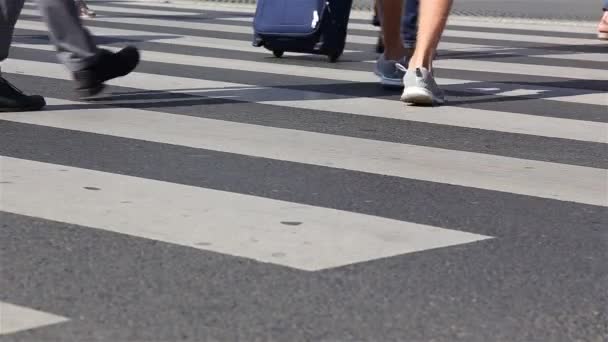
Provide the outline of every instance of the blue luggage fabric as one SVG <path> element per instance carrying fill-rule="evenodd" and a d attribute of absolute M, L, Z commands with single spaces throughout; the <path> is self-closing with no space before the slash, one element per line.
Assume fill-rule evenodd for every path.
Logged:
<path fill-rule="evenodd" d="M 277 35 L 307 35 L 314 34 L 320 26 L 321 22 L 321 18 L 327 5 L 325 0 L 259 0 L 254 21 L 254 28 L 256 32 L 260 34 Z"/>
<path fill-rule="evenodd" d="M 258 0 L 254 23 L 254 46 L 262 46 L 272 51 L 277 57 L 281 57 L 284 52 L 300 52 L 327 55 L 333 63 L 340 57 L 344 50 L 348 21 L 353 0 Z"/>

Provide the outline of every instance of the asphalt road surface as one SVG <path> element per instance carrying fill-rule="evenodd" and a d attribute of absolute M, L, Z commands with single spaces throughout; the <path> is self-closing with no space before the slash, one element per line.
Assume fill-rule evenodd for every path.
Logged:
<path fill-rule="evenodd" d="M 602 0 L 493 0 L 456 0 L 454 4 L 454 12 L 458 14 L 465 14 L 479 16 L 511 17 L 518 18 L 532 18 L 552 20 L 599 20 L 602 14 Z"/>
<path fill-rule="evenodd" d="M 442 44 L 435 71 L 448 96 L 448 105 L 438 108 L 409 107 L 399 102 L 399 91 L 381 88 L 372 72 L 377 33 L 366 18 L 352 18 L 347 51 L 337 65 L 317 56 L 290 54 L 279 60 L 266 50 L 251 46 L 251 8 L 210 5 L 96 1 L 90 4 L 100 17 L 86 21 L 102 45 L 116 48 L 132 42 L 143 49 L 143 62 L 135 74 L 112 82 L 103 96 L 89 103 L 75 100 L 69 75 L 57 61 L 34 5 L 28 2 L 19 23 L 10 60 L 3 64 L 3 75 L 27 92 L 45 95 L 49 105 L 42 113 L 0 113 L 0 341 L 29 341 L 416 341 L 515 342 L 608 341 L 608 200 L 607 196 L 608 44 L 595 39 L 593 23 L 566 24 L 504 23 L 453 17 Z M 487 4 L 510 7 L 514 2 Z"/>

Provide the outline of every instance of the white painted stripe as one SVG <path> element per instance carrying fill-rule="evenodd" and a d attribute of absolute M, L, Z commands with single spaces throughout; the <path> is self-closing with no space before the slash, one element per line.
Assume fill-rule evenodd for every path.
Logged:
<path fill-rule="evenodd" d="M 157 27 L 184 28 L 199 30 L 211 30 L 223 32 L 251 33 L 252 29 L 248 27 L 220 24 L 215 24 L 207 22 L 194 23 L 190 22 L 183 22 L 172 20 L 165 20 L 142 18 L 137 18 L 137 24 L 153 25 Z M 500 47 L 485 45 L 471 44 L 453 43 L 442 41 L 439 47 L 442 50 L 454 51 L 481 52 L 489 52 L 498 53 L 502 52 L 512 54 L 517 54 L 517 51 L 507 47 Z M 539 55 L 535 57 L 561 59 L 604 61 L 608 62 L 608 57 L 604 54 L 594 54 L 581 53 L 577 54 L 555 54 Z M 220 40 L 207 47 L 220 48 L 226 48 L 227 44 L 239 44 L 239 50 L 245 50 L 251 52 L 262 52 L 267 54 L 268 52 L 259 48 L 252 47 L 248 40 L 244 47 L 241 40 Z M 352 42 L 367 44 L 375 44 L 377 38 L 349 35 Z M 118 23 L 133 23 L 132 18 L 108 18 L 100 17 L 95 21 Z M 39 16 L 38 12 L 33 10 L 23 10 L 24 14 Z M 529 55 L 522 51 L 521 56 L 527 56 Z M 139 34 L 144 31 L 131 31 Z M 116 12 L 121 10 L 113 9 Z M 163 33 L 170 36 L 170 33 Z M 488 35 L 493 35 L 489 32 Z M 353 52 L 349 50 L 346 52 Z M 240 44 L 235 42 L 241 42 Z"/>
<path fill-rule="evenodd" d="M 141 6 L 158 7 L 164 7 L 177 8 L 187 10 L 202 10 L 216 12 L 228 12 L 253 15 L 255 11 L 255 4 L 228 2 L 217 2 L 193 1 L 173 0 L 168 3 L 162 1 L 148 0 L 134 0 L 132 1 L 120 1 L 121 3 Z M 370 11 L 362 10 L 353 9 L 349 18 L 354 19 L 369 20 L 370 16 Z"/>
<path fill-rule="evenodd" d="M 524 20 L 516 23 L 510 22 L 502 22 L 497 18 L 493 18 L 493 22 L 482 18 L 476 19 L 471 17 L 451 16 L 448 20 L 448 25 L 454 25 L 474 27 L 512 30 L 512 29 L 553 32 L 572 32 L 590 34 L 595 29 L 596 23 L 577 22 L 566 25 L 562 23 L 531 23 Z M 360 30 L 371 31 L 377 32 L 378 28 L 373 26 L 371 23 L 349 23 L 349 28 Z M 247 22 L 251 23 L 254 17 L 231 17 L 220 19 L 238 22 Z M 371 19 L 371 15 L 367 19 Z"/>
<path fill-rule="evenodd" d="M 587 61 L 602 62 L 608 63 L 608 54 L 604 53 L 566 53 L 562 54 L 547 54 L 531 55 L 531 57 L 536 57 L 556 59 L 571 60 Z"/>
<path fill-rule="evenodd" d="M 438 67 L 474 71 L 549 77 L 558 75 L 567 78 L 589 80 L 608 80 L 608 74 L 602 70 L 583 68 L 536 65 L 475 60 L 472 64 L 471 60 L 456 59 L 440 59 L 434 63 Z M 177 37 L 168 33 L 152 33 L 144 31 L 101 28 L 92 28 L 92 33 L 100 35 L 154 36 L 159 35 L 158 39 L 151 40 L 157 43 L 204 47 L 235 50 L 269 54 L 265 49 L 253 47 L 250 42 L 235 40 L 230 40 L 200 37 L 196 36 L 181 36 Z M 24 20 L 17 23 L 17 28 L 35 30 L 47 30 L 42 23 Z M 231 26 L 242 31 L 246 31 L 250 33 L 251 29 L 235 26 Z M 219 25 L 205 24 L 206 27 L 213 28 L 226 25 Z M 148 19 L 147 21 L 163 23 L 168 21 Z M 375 43 L 375 38 L 363 37 L 364 38 Z M 146 19 L 138 20 L 138 22 L 145 23 Z M 182 23 L 174 23 L 170 25 L 177 25 Z M 121 22 L 129 19 L 120 19 Z M 353 52 L 349 50 L 345 52 Z"/>
<path fill-rule="evenodd" d="M 507 30 L 512 29 L 553 32 L 582 33 L 589 34 L 591 38 L 597 25 L 597 22 L 571 21 L 544 20 L 517 18 L 477 18 L 469 16 L 451 16 L 448 20 L 448 25 L 456 25 L 474 27 L 481 27 Z"/>
<path fill-rule="evenodd" d="M 446 106 L 437 108 L 427 108 L 406 106 L 398 101 L 372 98 L 355 98 L 333 94 L 331 99 L 325 99 L 328 95 L 316 92 L 276 88 L 255 87 L 250 85 L 152 74 L 134 72 L 128 77 L 110 81 L 109 84 L 146 90 L 185 93 L 213 98 L 231 96 L 238 100 L 294 108 L 300 108 L 344 113 L 358 115 L 381 117 L 422 122 L 523 134 L 527 134 L 576 140 L 607 143 L 606 133 L 608 124 L 604 123 L 556 118 Z M 10 59 L 2 65 L 5 72 L 69 80 L 72 79 L 59 64 Z"/>
<path fill-rule="evenodd" d="M 165 11 L 148 9 L 136 9 L 124 7 L 120 6 L 120 4 L 115 4 L 115 7 L 111 7 L 102 5 L 96 2 L 89 5 L 93 10 L 98 11 L 103 11 L 115 13 L 130 14 L 134 14 L 139 16 L 143 15 L 154 16 L 184 16 L 185 18 L 195 16 L 201 16 L 197 11 L 173 11 L 169 12 Z M 138 21 L 141 18 L 137 18 Z"/>
<path fill-rule="evenodd" d="M 550 43 L 562 45 L 570 44 L 573 45 L 594 45 L 598 43 L 595 40 L 585 39 L 554 37 L 511 34 L 481 32 L 457 30 L 446 30 L 442 36 L 448 37 L 488 39 L 488 40 L 503 41 L 502 45 L 507 45 L 511 42 L 515 41 L 519 42 Z M 156 19 L 147 19 L 137 18 L 137 24 L 154 25 L 168 27 L 179 27 L 178 24 L 184 24 L 186 28 L 210 30 L 218 32 L 248 34 L 253 34 L 253 27 L 246 26 L 223 24 L 208 22 L 194 23 L 186 22 L 182 23 Z M 377 37 L 363 36 L 359 35 L 349 34 L 346 42 L 372 45 L 377 43 Z M 108 18 L 107 22 L 125 22 L 129 18 Z M 107 21 L 103 18 L 100 18 L 101 21 Z"/>
<path fill-rule="evenodd" d="M 439 45 L 439 55 L 442 59 L 446 59 L 447 52 L 476 53 L 485 53 L 497 55 L 503 54 L 511 56 L 545 58 L 576 61 L 587 61 L 604 62 L 608 63 L 608 56 L 604 53 L 557 53 L 549 49 L 530 49 L 507 47 L 503 47 L 484 45 L 470 44 L 454 43 L 441 41 Z M 477 62 L 479 58 L 468 59 Z"/>
<path fill-rule="evenodd" d="M 237 70 L 303 77 L 307 77 L 352 82 L 375 82 L 379 79 L 372 72 L 368 72 L 308 66 L 304 66 L 276 63 L 269 63 L 245 60 L 225 58 L 220 58 L 192 55 L 177 54 L 152 51 L 143 51 L 142 56 L 142 60 L 147 61 L 165 63 L 169 62 L 176 65 L 183 65 Z M 56 51 L 51 45 L 29 44 L 15 43 L 11 46 L 16 47 L 49 51 Z M 116 51 L 120 49 L 112 46 L 102 46 L 100 47 Z"/>
<path fill-rule="evenodd" d="M 92 27 L 90 29 L 95 35 L 138 36 L 159 36 L 163 40 L 154 41 L 160 43 L 168 43 L 179 45 L 207 47 L 221 49 L 227 49 L 268 54 L 267 50 L 252 46 L 251 41 L 215 38 L 207 38 L 202 31 L 200 36 L 189 36 L 179 35 L 179 37 L 168 32 L 159 33 L 140 30 L 132 30 Z M 477 51 L 501 51 L 508 48 L 502 47 L 468 44 L 441 42 L 439 47 L 444 50 L 451 50 L 472 52 Z M 184 27 L 194 29 L 200 29 L 207 27 L 205 23 L 198 24 L 149 19 L 143 20 L 138 19 L 137 23 L 152 22 L 158 27 Z M 46 28 L 41 22 L 22 20 L 17 24 L 17 28 L 24 29 L 42 31 L 46 32 Z M 133 24 L 132 18 L 96 18 L 95 20 L 99 21 L 127 23 Z M 39 12 L 32 10 L 23 10 L 22 13 L 35 16 L 39 16 Z M 243 29 L 240 31 L 251 33 L 250 30 Z M 305 54 L 290 53 L 290 55 L 303 55 Z M 345 52 L 356 52 L 352 50 L 345 50 Z M 369 44 L 372 44 L 372 40 L 369 40 Z M 196 44 L 192 43 L 196 40 Z"/>
<path fill-rule="evenodd" d="M 0 203 L 2 211 L 79 225 L 257 260 L 309 271 L 314 271 L 404 254 L 472 242 L 489 238 L 479 235 L 371 216 L 311 206 L 127 176 L 5 157 L 0 157 L 3 171 L 2 180 L 11 183 L 3 186 L 5 200 Z M 87 187 L 101 190 L 87 190 Z"/>
<path fill-rule="evenodd" d="M 449 52 L 449 51 L 458 52 L 478 53 L 482 52 L 493 53 L 502 53 L 507 52 L 511 53 L 513 49 L 508 47 L 487 45 L 471 44 L 457 43 L 442 41 L 441 40 L 438 47 L 439 55 L 445 55 L 444 51 Z"/>
<path fill-rule="evenodd" d="M 197 23 L 191 22 L 182 22 L 173 20 L 169 20 L 142 18 L 137 18 L 137 24 L 144 25 L 151 25 L 156 27 L 179 28 L 184 28 L 196 30 L 208 30 L 220 32 L 238 33 L 245 34 L 252 34 L 252 28 L 248 26 L 238 26 L 201 21 Z M 443 40 L 440 44 L 440 49 L 445 50 L 452 50 L 456 51 L 461 50 L 471 52 L 480 51 L 484 51 L 488 52 L 493 51 L 497 52 L 503 50 L 510 54 L 517 54 L 517 50 L 513 51 L 513 48 L 503 47 L 498 47 L 491 45 L 468 44 L 445 42 Z M 556 55 L 547 55 L 546 58 L 550 58 L 580 60 L 591 60 L 608 62 L 608 56 L 605 54 L 596 54 L 578 53 L 580 54 Z M 113 23 L 133 23 L 132 18 L 118 17 L 99 17 L 94 21 Z M 348 36 L 348 41 L 355 43 L 371 44 L 375 44 L 377 39 L 363 36 L 351 35 Z M 487 39 L 493 39 L 494 34 L 488 33 Z M 350 24 L 352 26 L 363 25 L 365 24 Z M 521 53 L 521 56 L 529 56 L 525 53 Z M 534 56 L 537 57 L 546 57 L 544 56 Z"/>
<path fill-rule="evenodd" d="M 455 59 L 441 59 L 434 62 L 435 67 L 474 71 L 489 72 L 505 74 L 512 74 L 549 77 L 560 77 L 572 79 L 608 81 L 608 74 L 605 70 L 582 68 L 535 65 L 516 63 L 509 63 L 477 60 L 473 62 L 469 60 Z"/>
<path fill-rule="evenodd" d="M 161 7 L 174 8 L 188 10 L 202 10 L 214 12 L 228 12 L 249 14 L 253 15 L 256 6 L 252 4 L 244 4 L 231 2 L 229 3 L 216 2 L 208 3 L 210 2 L 187 1 L 173 0 L 169 3 L 161 1 L 149 0 L 144 0 L 142 1 L 137 0 L 133 1 L 120 1 L 121 3 L 149 7 Z"/>
<path fill-rule="evenodd" d="M 602 143 L 608 143 L 606 133 L 608 127 L 606 123 L 537 116 L 458 107 L 443 106 L 438 108 L 425 108 L 407 107 L 397 101 L 392 101 L 364 98 L 338 98 L 319 100 L 285 100 L 265 101 L 261 103 L 317 110 L 329 110 L 359 115 L 378 116 L 420 122 L 505 132 Z"/>
<path fill-rule="evenodd" d="M 74 115 L 74 110 L 57 110 L 26 115 L 19 113 L 0 114 L 0 119 L 11 121 L 156 142 L 314 165 L 456 185 L 596 205 L 606 205 L 606 170 L 577 166 L 426 147 L 278 128 L 132 109 L 89 109 Z"/>
<path fill-rule="evenodd" d="M 263 48 L 253 46 L 251 41 L 227 39 L 182 35 L 176 35 L 168 33 L 161 33 L 145 31 L 129 30 L 108 28 L 92 27 L 87 27 L 93 34 L 99 36 L 116 36 L 129 38 L 137 40 L 140 35 L 142 40 L 162 44 L 167 44 L 183 46 L 212 48 L 228 50 L 243 51 L 271 55 L 269 51 Z M 49 31 L 43 23 L 35 21 L 23 20 L 19 20 L 16 25 L 17 29 L 31 30 L 47 32 Z M 301 53 L 290 53 L 290 55 L 308 55 Z M 352 50 L 344 50 L 345 53 L 355 52 Z M 133 43 L 137 46 L 137 41 Z"/>
<path fill-rule="evenodd" d="M 209 20 L 197 22 L 170 20 L 147 18 L 137 18 L 134 23 L 133 18 L 125 17 L 100 17 L 95 19 L 95 21 L 113 23 L 127 23 L 141 25 L 149 25 L 158 27 L 173 28 L 180 28 L 205 31 L 212 31 L 228 33 L 253 34 L 253 28 L 249 26 L 244 26 L 221 24 L 215 23 Z"/>
<path fill-rule="evenodd" d="M 543 51 L 540 49 L 521 49 L 504 46 L 489 45 L 471 44 L 457 43 L 441 41 L 439 45 L 439 49 L 445 51 L 489 52 L 498 53 L 502 52 L 517 55 L 524 57 L 536 57 L 556 59 L 562 59 L 586 61 L 608 62 L 608 55 L 604 53 L 580 53 L 548 54 L 544 53 L 534 54 L 530 54 L 530 52 L 539 51 Z M 378 31 L 378 29 L 368 24 L 364 24 L 350 23 L 348 28 L 361 30 Z M 235 17 L 237 18 L 222 18 L 220 19 L 238 22 L 251 22 L 252 18 Z M 360 43 L 367 44 L 375 44 L 375 39 L 361 38 Z M 201 24 L 193 24 L 188 28 L 198 29 L 202 28 Z M 112 18 L 111 22 L 122 22 L 121 18 Z M 488 33 L 487 39 L 493 39 L 493 33 Z M 507 29 L 513 29 L 513 27 L 501 27 Z M 592 31 L 585 30 L 584 34 Z M 573 32 L 566 29 L 564 32 Z M 478 25 L 480 27 L 486 27 L 488 26 Z M 539 26 L 534 28 L 538 30 Z M 171 24 L 166 26 L 171 27 Z"/>
<path fill-rule="evenodd" d="M 246 70 L 247 71 L 260 72 L 335 80 L 357 82 L 377 82 L 377 78 L 373 73 L 354 70 L 292 65 L 275 63 L 265 63 L 232 59 L 228 56 L 224 58 L 217 58 L 166 53 L 150 51 L 145 51 L 144 60 L 166 63 L 168 60 L 175 64 Z M 601 105 L 606 104 L 606 97 L 601 93 L 590 94 L 584 90 L 527 85 L 516 85 L 516 89 L 529 90 L 533 93 L 551 92 L 551 99 L 563 101 Z M 267 50 L 254 47 L 242 41 L 207 38 L 200 38 L 204 44 L 193 44 L 197 46 L 204 45 L 211 48 L 227 49 L 260 53 L 269 55 Z M 539 70 L 545 76 L 558 74 L 567 77 L 571 75 L 578 77 L 601 74 L 597 70 L 583 69 L 584 75 L 578 72 L 578 68 L 564 68 L 547 70 L 533 66 L 523 66 L 524 70 L 514 70 L 515 73 L 529 75 L 532 70 Z M 469 84 L 477 88 L 495 88 L 503 90 L 501 95 L 507 96 L 514 86 L 512 83 L 496 83 L 484 82 L 481 86 L 478 81 L 438 78 L 438 82 L 445 85 L 456 84 Z M 13 43 L 13 46 L 33 49 L 54 50 L 49 45 Z M 476 60 L 473 67 L 465 60 L 455 60 L 461 68 L 476 70 L 481 61 Z M 104 29 L 104 33 L 112 33 L 113 31 L 130 36 L 128 33 L 147 35 L 145 31 L 139 31 Z M 179 46 L 183 44 L 182 40 L 171 42 L 175 38 L 169 35 L 170 38 L 161 38 L 158 43 L 174 43 Z M 494 64 L 490 65 L 481 65 L 485 71 L 492 72 L 499 70 Z M 512 68 L 518 68 L 519 64 L 500 63 L 499 67 L 503 65 Z M 448 60 L 441 60 L 437 64 L 450 66 Z M 44 28 L 40 25 L 35 25 L 38 31 Z M 27 23 L 20 23 L 19 25 L 30 25 Z M 117 49 L 109 46 L 104 47 L 111 49 Z M 366 61 L 371 64 L 376 61 Z M 192 46 L 192 42 L 185 45 Z M 585 95 L 579 99 L 578 95 Z M 369 66 L 371 71 L 373 66 Z"/>
<path fill-rule="evenodd" d="M 608 63 L 608 55 L 601 53 L 554 53 L 550 50 L 534 49 L 523 49 L 504 47 L 495 47 L 480 45 L 451 43 L 441 42 L 439 48 L 439 54 L 442 59 L 446 59 L 447 52 L 455 52 L 486 53 L 496 55 L 500 55 L 501 54 L 511 56 L 540 58 L 544 58 L 575 61 L 586 61 L 603 62 Z M 479 58 L 465 58 L 464 59 L 477 62 Z"/>
<path fill-rule="evenodd" d="M 67 318 L 40 311 L 29 308 L 0 301 L 0 336 L 11 334 L 23 331 L 61 323 L 68 321 Z M 0 179 L 4 178 L 3 173 L 0 173 Z M 1 162 L 0 166 L 4 166 Z M 0 205 L 4 202 L 3 200 Z M 6 201 L 6 196 L 4 198 Z"/>
<path fill-rule="evenodd" d="M 569 44 L 576 45 L 595 45 L 598 43 L 591 39 L 566 38 L 560 37 L 538 36 L 528 35 L 497 33 L 491 33 L 474 31 L 456 30 L 446 30 L 442 35 L 446 37 L 454 37 L 476 39 L 485 39 L 501 41 L 506 43 L 514 41 L 553 44 L 565 45 Z M 204 28 L 210 30 L 221 32 L 238 33 L 252 33 L 252 28 L 247 26 L 221 24 L 215 23 L 201 23 L 199 28 Z M 354 35 L 349 35 L 347 41 L 354 43 L 371 44 L 376 44 L 377 37 Z M 154 22 L 154 19 L 140 21 L 142 24 L 147 22 L 151 24 Z M 173 25 L 165 22 L 160 24 L 164 26 Z M 348 25 L 352 28 L 354 26 Z"/>
<path fill-rule="evenodd" d="M 597 41 L 593 39 L 556 37 L 546 36 L 539 36 L 524 34 L 513 34 L 489 32 L 485 32 L 462 30 L 446 29 L 443 34 L 443 37 L 465 38 L 472 39 L 483 39 L 497 41 L 506 46 L 512 42 L 524 42 L 544 44 L 567 45 L 597 45 Z M 358 36 L 353 36 L 352 42 L 367 44 L 373 44 L 378 37 Z M 353 28 L 350 24 L 349 27 Z"/>
<path fill-rule="evenodd" d="M 505 74 L 510 74 L 547 77 L 557 77 L 573 79 L 590 80 L 608 81 L 608 73 L 601 69 L 584 68 L 538 65 L 533 64 L 500 62 L 488 61 L 476 59 L 472 61 L 468 59 L 449 59 L 443 58 L 435 61 L 433 64 L 436 68 L 441 68 L 483 72 Z M 372 64 L 376 61 L 368 59 L 367 63 Z M 495 54 L 499 54 L 502 52 L 496 51 Z M 501 53 L 511 54 L 506 51 Z"/>
<path fill-rule="evenodd" d="M 158 19 L 148 18 L 137 18 L 136 24 L 145 25 L 152 25 L 157 27 L 174 28 L 185 28 L 194 30 L 222 32 L 225 33 L 252 34 L 254 29 L 250 26 L 232 25 L 227 24 L 215 23 L 211 21 L 202 21 L 197 23 L 191 22 L 184 22 Z M 376 43 L 377 38 L 375 37 L 362 36 L 349 34 L 347 37 L 347 42 L 354 43 L 367 44 L 371 45 Z M 95 19 L 95 21 L 113 23 L 133 23 L 133 19 L 128 17 L 100 17 Z M 28 10 L 27 14 L 36 15 L 35 13 L 30 13 Z M 113 10 L 117 12 L 121 11 L 117 9 Z"/>

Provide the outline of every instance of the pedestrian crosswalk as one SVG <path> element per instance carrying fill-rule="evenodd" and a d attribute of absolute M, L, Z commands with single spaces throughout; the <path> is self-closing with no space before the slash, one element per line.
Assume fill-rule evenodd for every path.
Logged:
<path fill-rule="evenodd" d="M 567 37 L 559 37 L 550 27 L 527 25 L 522 34 L 499 23 L 453 26 L 447 30 L 437 65 L 439 81 L 448 91 L 450 104 L 437 108 L 408 107 L 398 101 L 398 94 L 379 87 L 372 72 L 376 31 L 362 19 L 354 18 L 344 61 L 335 65 L 305 54 L 291 54 L 280 60 L 251 45 L 251 8 L 228 8 L 202 4 L 167 6 L 157 2 L 94 2 L 93 7 L 100 17 L 87 23 L 104 47 L 112 49 L 131 41 L 143 47 L 142 64 L 135 74 L 111 82 L 107 95 L 89 103 L 72 100 L 67 72 L 57 63 L 34 6 L 28 4 L 18 25 L 11 59 L 2 66 L 5 76 L 22 80 L 26 92 L 38 91 L 47 97 L 49 105 L 45 112 L 0 114 L 2 211 L 124 234 L 309 271 L 316 271 L 450 246 L 477 243 L 508 233 L 496 231 L 492 220 L 468 226 L 468 217 L 478 215 L 474 208 L 449 216 L 443 211 L 454 203 L 489 196 L 506 205 L 534 202 L 540 208 L 568 202 L 586 208 L 608 207 L 608 154 L 608 99 L 606 91 L 608 59 L 592 36 L 573 29 Z M 141 165 L 120 166 L 124 154 Z M 400 214 L 385 214 L 383 207 L 404 208 Z M 383 193 L 407 187 L 398 199 Z M 148 164 L 148 158 L 175 165 Z M 375 188 L 367 194 L 352 188 L 369 188 Z M 37 146 L 37 150 L 25 150 L 23 146 Z M 160 168 L 162 175 L 148 169 Z"/>
<path fill-rule="evenodd" d="M 49 106 L 42 112 L 0 113 L 0 238 L 4 277 L 0 277 L 0 336 L 37 340 L 165 340 L 188 339 L 183 333 L 196 326 L 190 337 L 196 340 L 231 340 L 217 331 L 238 331 L 247 340 L 263 327 L 269 331 L 283 324 L 276 314 L 297 318 L 314 301 L 302 327 L 320 317 L 338 328 L 343 321 L 372 322 L 351 313 L 378 315 L 381 326 L 407 326 L 399 320 L 422 321 L 409 311 L 453 314 L 451 307 L 492 316 L 502 297 L 518 310 L 496 316 L 525 318 L 540 305 L 521 306 L 518 297 L 554 294 L 570 306 L 558 314 L 592 312 L 593 300 L 567 301 L 571 288 L 581 288 L 605 254 L 597 227 L 604 226 L 608 204 L 608 61 L 605 43 L 594 40 L 594 26 L 452 17 L 435 66 L 438 80 L 448 94 L 448 105 L 434 108 L 411 107 L 399 102 L 399 91 L 381 88 L 373 72 L 377 34 L 369 13 L 353 12 L 346 51 L 340 63 L 330 64 L 323 57 L 292 53 L 278 59 L 251 44 L 252 7 L 212 3 L 115 0 L 90 2 L 99 17 L 86 22 L 102 47 L 115 50 L 129 43 L 142 48 L 142 63 L 132 75 L 111 81 L 105 95 L 87 102 L 74 99 L 71 77 L 58 61 L 34 2 L 27 3 L 18 25 L 10 59 L 2 64 L 3 75 L 28 93 L 44 94 Z M 371 335 L 351 329 L 361 340 L 377 339 L 382 328 L 373 327 Z M 567 290 L 546 290 L 563 281 Z M 386 310 L 393 300 L 398 311 Z M 589 286 L 587 299 L 597 294 Z M 219 322 L 236 321 L 220 328 Z"/>

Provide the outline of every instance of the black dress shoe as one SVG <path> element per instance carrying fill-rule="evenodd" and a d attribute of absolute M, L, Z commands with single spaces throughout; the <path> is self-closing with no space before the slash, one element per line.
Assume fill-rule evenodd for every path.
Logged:
<path fill-rule="evenodd" d="M 101 50 L 99 58 L 96 64 L 82 70 L 73 73 L 77 86 L 76 91 L 81 98 L 91 97 L 100 93 L 104 87 L 104 82 L 119 77 L 125 76 L 134 70 L 137 66 L 140 60 L 140 55 L 137 48 L 129 46 L 116 53 L 105 50 Z"/>
<path fill-rule="evenodd" d="M 9 112 L 32 111 L 41 110 L 46 104 L 46 103 L 43 97 L 38 95 L 32 95 L 30 96 L 26 95 L 6 80 L 0 76 L 0 112 Z"/>

